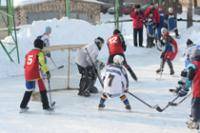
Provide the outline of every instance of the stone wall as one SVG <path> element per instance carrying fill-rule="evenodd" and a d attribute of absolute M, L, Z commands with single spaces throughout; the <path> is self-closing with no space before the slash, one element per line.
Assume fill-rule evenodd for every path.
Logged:
<path fill-rule="evenodd" d="M 48 1 L 40 3 L 25 5 L 21 7 L 17 7 L 15 11 L 16 19 L 16 23 L 17 25 L 21 25 L 29 23 L 32 23 L 33 20 L 42 20 L 55 18 L 59 19 L 65 16 L 65 12 L 66 12 L 65 8 L 66 4 L 65 5 L 66 0 L 55 0 L 51 1 Z M 96 3 L 89 2 L 81 0 L 71 0 L 71 13 L 76 15 L 71 16 L 74 18 L 82 18 L 81 15 L 83 16 L 87 16 L 85 20 L 93 24 L 95 24 L 99 22 L 100 20 L 100 5 Z"/>

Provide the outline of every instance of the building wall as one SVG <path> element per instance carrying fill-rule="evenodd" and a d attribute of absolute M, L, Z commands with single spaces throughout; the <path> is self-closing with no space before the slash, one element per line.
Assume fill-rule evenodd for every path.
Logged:
<path fill-rule="evenodd" d="M 16 24 L 19 25 L 28 24 L 32 23 L 33 20 L 42 20 L 55 18 L 59 19 L 65 16 L 65 12 L 66 12 L 65 8 L 66 4 L 65 5 L 66 0 L 55 0 L 53 1 L 48 1 L 41 3 L 31 4 L 16 8 L 16 13 L 15 11 L 16 19 Z M 72 18 L 76 18 L 83 19 L 93 24 L 95 24 L 99 22 L 100 20 L 100 5 L 95 3 L 87 2 L 80 0 L 75 0 L 71 1 L 71 8 Z M 84 16 L 86 17 L 81 17 Z"/>
<path fill-rule="evenodd" d="M 8 27 L 6 26 L 7 24 L 7 16 L 2 14 L 0 14 L 0 30 L 1 28 L 0 33 L 0 40 L 7 36 L 8 35 L 8 31 L 6 30 L 3 29 L 7 29 L 4 27 Z M 5 7 L 1 7 L 0 6 L 1 10 L 6 11 L 6 8 Z"/>

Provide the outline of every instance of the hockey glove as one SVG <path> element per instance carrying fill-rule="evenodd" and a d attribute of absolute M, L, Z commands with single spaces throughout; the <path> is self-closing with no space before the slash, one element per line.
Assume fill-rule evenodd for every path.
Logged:
<path fill-rule="evenodd" d="M 187 95 L 188 91 L 188 89 L 184 88 L 182 88 L 178 93 L 179 96 L 182 97 Z"/>
<path fill-rule="evenodd" d="M 179 86 L 184 86 L 185 84 L 186 83 L 181 80 L 179 80 L 178 83 Z"/>
<path fill-rule="evenodd" d="M 51 57 L 51 53 L 49 51 L 47 54 L 46 52 L 46 56 L 50 58 Z"/>
<path fill-rule="evenodd" d="M 47 79 L 50 79 L 51 77 L 51 75 L 49 71 L 46 72 Z"/>

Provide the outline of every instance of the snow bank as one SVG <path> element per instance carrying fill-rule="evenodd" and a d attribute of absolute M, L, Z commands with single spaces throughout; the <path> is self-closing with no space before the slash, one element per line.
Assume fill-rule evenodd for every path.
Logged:
<path fill-rule="evenodd" d="M 52 26 L 52 33 L 50 39 L 52 45 L 67 44 L 88 44 L 93 42 L 94 38 L 98 36 L 102 36 L 106 40 L 111 35 L 114 28 L 114 24 L 106 24 L 92 25 L 87 22 L 82 20 L 70 19 L 65 17 L 59 20 L 55 19 L 43 21 L 37 21 L 32 23 L 32 25 L 25 25 L 21 27 L 17 34 L 18 38 L 20 55 L 21 63 L 18 65 L 14 63 L 10 63 L 10 62 L 4 51 L 0 47 L 0 52 L 2 53 L 0 57 L 0 78 L 10 76 L 23 74 L 23 62 L 26 52 L 33 48 L 33 42 L 35 38 L 43 33 L 46 26 Z M 141 56 L 145 55 L 149 53 L 152 57 L 158 57 L 159 53 L 155 50 L 136 48 L 132 47 L 133 43 L 132 38 L 133 40 L 132 31 L 132 22 L 126 23 L 121 23 L 122 31 L 125 37 L 125 40 L 128 46 L 128 49 L 126 53 L 127 57 L 132 55 L 137 56 Z M 185 43 L 188 38 L 191 38 L 196 43 L 200 43 L 200 32 L 199 34 L 200 24 L 195 22 L 193 28 L 186 29 L 186 22 L 178 22 L 178 28 L 182 39 L 177 40 L 179 47 L 179 57 L 181 57 L 185 47 Z M 106 61 L 108 54 L 106 44 L 100 54 L 99 58 Z M 54 54 L 56 62 L 61 62 L 67 57 L 60 54 Z M 112 20 L 114 16 L 108 15 L 102 15 L 102 21 Z M 146 45 L 146 32 L 144 29 L 144 45 Z M 184 13 L 178 17 L 186 18 L 186 14 Z M 194 19 L 199 19 L 199 16 L 194 15 Z M 126 19 L 130 16 L 125 16 L 120 19 Z M 182 58 L 175 59 L 181 61 Z M 141 63 L 136 62 L 137 64 Z"/>
<path fill-rule="evenodd" d="M 101 36 L 104 38 L 108 38 L 112 33 L 113 29 L 113 25 L 103 25 L 105 24 L 95 26 L 88 23 L 88 22 L 80 20 L 71 19 L 65 18 L 63 18 L 59 20 L 55 19 L 45 21 L 41 21 L 33 22 L 32 25 L 26 25 L 21 27 L 17 34 L 18 38 L 19 47 L 21 63 L 18 65 L 14 63 L 10 63 L 10 62 L 3 49 L 0 49 L 1 54 L 0 59 L 0 77 L 7 77 L 7 76 L 23 74 L 23 62 L 26 52 L 33 48 L 33 42 L 35 38 L 39 35 L 43 34 L 44 30 L 46 26 L 51 26 L 52 28 L 52 33 L 50 39 L 50 41 L 52 45 L 66 44 L 87 44 L 92 43 L 95 37 Z M 61 55 L 56 55 L 59 56 Z"/>

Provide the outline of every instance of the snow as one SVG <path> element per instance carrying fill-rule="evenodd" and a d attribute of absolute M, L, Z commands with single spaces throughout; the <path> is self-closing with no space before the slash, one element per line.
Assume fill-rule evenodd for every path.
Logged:
<path fill-rule="evenodd" d="M 13 0 L 14 4 L 14 7 L 21 6 L 29 4 L 39 3 L 47 1 L 51 1 L 49 0 Z M 6 0 L 1 0 L 0 6 L 1 5 L 5 6 L 6 4 Z"/>
<path fill-rule="evenodd" d="M 26 114 L 19 114 L 19 107 L 25 88 L 23 74 L 23 58 L 26 52 L 34 47 L 32 43 L 35 37 L 43 33 L 46 26 L 52 26 L 51 44 L 55 45 L 62 44 L 76 44 L 91 43 L 95 37 L 100 36 L 106 39 L 111 35 L 114 28 L 112 24 L 100 24 L 95 26 L 81 20 L 63 18 L 60 20 L 55 19 L 44 21 L 39 21 L 35 22 L 31 25 L 22 26 L 18 33 L 19 46 L 20 50 L 21 64 L 17 65 L 17 64 L 10 63 L 4 52 L 0 49 L 0 103 L 1 107 L 0 114 L 0 132 L 3 133 L 60 133 L 112 133 L 110 132 L 119 133 L 178 133 L 197 133 L 197 131 L 187 129 L 185 123 L 187 121 L 190 110 L 190 98 L 177 107 L 170 107 L 161 113 L 147 107 L 129 95 L 127 95 L 133 110 L 132 112 L 127 112 L 124 107 L 121 101 L 117 98 L 106 101 L 106 107 L 105 111 L 98 111 L 97 108 L 101 94 L 92 95 L 90 98 L 78 97 L 76 90 L 63 91 L 52 93 L 53 100 L 56 100 L 56 109 L 54 114 L 45 114 L 42 109 L 41 103 L 36 101 L 32 101 L 29 103 L 30 111 Z M 196 43 L 200 42 L 199 36 L 199 31 L 200 25 L 196 22 L 191 29 L 186 29 L 186 24 L 180 21 L 178 27 L 182 38 L 176 41 L 178 41 L 180 53 L 174 62 L 174 67 L 176 72 L 176 76 L 170 76 L 168 66 L 165 66 L 165 70 L 162 76 L 162 80 L 156 80 L 161 76 L 155 74 L 155 70 L 159 67 L 160 61 L 159 57 L 160 53 L 155 49 L 136 48 L 132 46 L 132 22 L 129 23 L 123 23 L 122 31 L 128 46 L 126 53 L 126 57 L 130 65 L 138 76 L 139 81 L 135 82 L 130 77 L 130 91 L 152 105 L 158 104 L 159 106 L 163 107 L 176 96 L 168 92 L 168 89 L 175 87 L 179 78 L 179 74 L 183 67 L 183 63 L 182 54 L 184 50 L 186 39 L 191 38 Z M 52 55 L 57 64 L 62 64 L 66 57 L 63 53 L 57 52 Z M 105 44 L 98 58 L 106 62 L 108 52 Z M 57 81 L 52 83 L 53 88 L 61 86 L 60 79 Z M 102 19 L 106 21 L 111 19 L 111 15 L 105 15 Z M 59 74 L 64 72 L 66 68 L 58 73 L 55 71 L 52 72 L 53 78 L 56 73 Z M 98 88 L 101 91 L 100 83 L 97 83 Z M 75 63 L 73 65 L 74 69 L 76 69 Z M 195 20 L 200 17 L 195 16 Z M 183 13 L 181 17 L 186 16 Z M 121 19 L 129 18 L 127 16 Z M 78 80 L 76 80 L 76 84 L 78 84 Z M 52 67 L 51 63 L 48 64 Z M 8 38 L 4 40 L 9 40 Z"/>

